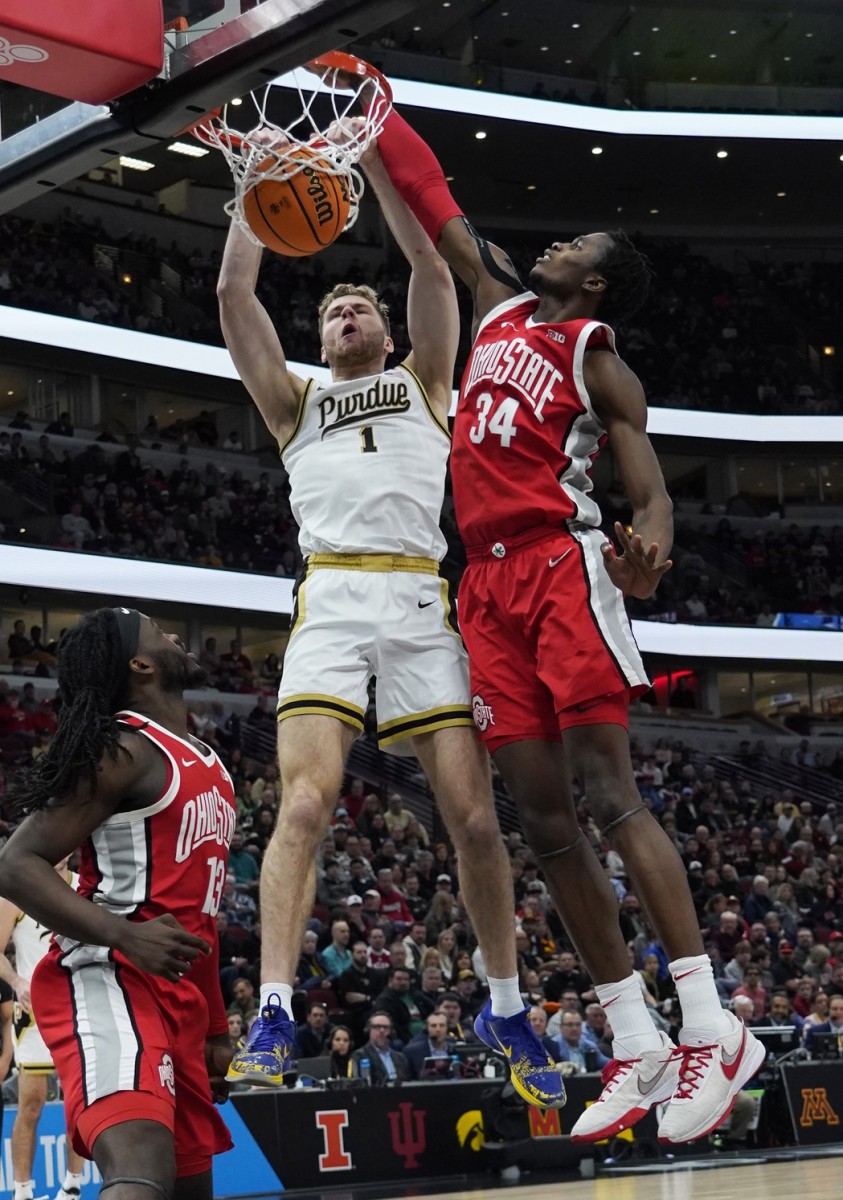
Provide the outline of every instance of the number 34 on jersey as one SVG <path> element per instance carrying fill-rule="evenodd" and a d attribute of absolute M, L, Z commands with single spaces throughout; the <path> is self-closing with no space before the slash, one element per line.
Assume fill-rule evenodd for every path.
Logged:
<path fill-rule="evenodd" d="M 494 398 L 491 393 L 485 392 L 476 397 L 477 420 L 469 429 L 469 437 L 474 444 L 481 444 L 488 434 L 499 438 L 503 447 L 509 447 L 517 433 L 516 420 L 519 409 L 519 401 L 510 396 L 504 397 L 495 405 Z"/>

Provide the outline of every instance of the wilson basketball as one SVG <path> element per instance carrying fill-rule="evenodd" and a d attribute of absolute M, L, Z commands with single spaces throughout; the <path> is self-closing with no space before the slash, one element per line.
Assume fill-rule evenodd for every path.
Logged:
<path fill-rule="evenodd" d="M 345 177 L 331 174 L 324 170 L 325 162 L 316 151 L 301 146 L 292 155 L 305 163 L 300 171 L 287 180 L 270 179 L 258 182 L 243 196 L 243 212 L 249 227 L 262 244 L 279 254 L 294 257 L 311 255 L 333 243 L 344 229 L 350 206 L 349 188 Z M 275 160 L 268 158 L 256 168 L 260 171 L 268 170 Z"/>

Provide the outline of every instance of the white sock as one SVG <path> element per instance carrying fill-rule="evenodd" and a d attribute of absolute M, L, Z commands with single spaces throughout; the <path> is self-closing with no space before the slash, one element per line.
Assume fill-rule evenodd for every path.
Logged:
<path fill-rule="evenodd" d="M 505 1018 L 513 1016 L 523 1012 L 525 1007 L 520 992 L 518 976 L 514 975 L 503 979 L 487 976 L 487 982 L 490 989 L 491 1011 L 494 1016 Z"/>
<path fill-rule="evenodd" d="M 634 973 L 620 982 L 594 985 L 600 1003 L 606 1012 L 613 1034 L 613 1057 L 619 1059 L 632 1059 L 647 1051 L 658 1050 L 661 1046 L 661 1041 L 650 1017 L 644 1000 L 639 977 Z"/>
<path fill-rule="evenodd" d="M 14 1200 L 32 1200 L 35 1181 L 31 1179 L 26 1181 L 14 1180 Z"/>
<path fill-rule="evenodd" d="M 716 989 L 711 962 L 707 954 L 680 958 L 669 963 L 669 969 L 675 984 L 682 1013 L 683 1026 L 680 1037 L 683 1043 L 693 1045 L 706 1045 L 718 1037 L 731 1031 L 732 1025 L 722 1005 Z"/>
<path fill-rule="evenodd" d="M 291 1019 L 292 1007 L 292 986 L 275 982 L 261 984 L 260 991 L 260 1006 L 261 1012 L 270 1002 L 270 997 L 277 996 L 287 1019 Z"/>
<path fill-rule="evenodd" d="M 81 1192 L 83 1177 L 82 1173 L 74 1173 L 67 1169 L 62 1186 L 65 1191 L 71 1188 L 79 1188 Z"/>

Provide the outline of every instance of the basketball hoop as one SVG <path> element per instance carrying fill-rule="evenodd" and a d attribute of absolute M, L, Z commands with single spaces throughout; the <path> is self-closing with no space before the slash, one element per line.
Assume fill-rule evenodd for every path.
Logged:
<path fill-rule="evenodd" d="M 204 145 L 222 152 L 234 178 L 235 196 L 224 209 L 255 244 L 259 244 L 244 215 L 243 198 L 258 183 L 270 180 L 285 181 L 314 165 L 313 151 L 318 153 L 318 170 L 325 174 L 345 177 L 350 203 L 345 229 L 351 228 L 357 217 L 365 182 L 355 164 L 380 133 L 393 101 L 389 84 L 377 69 L 355 56 L 335 50 L 306 64 L 304 68 L 292 73 L 301 109 L 285 124 L 276 123 L 267 114 L 275 84 L 249 95 L 257 117 L 248 121 L 250 131 L 244 132 L 229 124 L 230 103 L 202 117 L 186 130 Z"/>

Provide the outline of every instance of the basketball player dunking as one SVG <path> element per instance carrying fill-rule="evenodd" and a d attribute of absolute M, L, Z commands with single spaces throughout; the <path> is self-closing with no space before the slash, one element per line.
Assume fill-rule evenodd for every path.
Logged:
<path fill-rule="evenodd" d="M 462 216 L 429 148 L 393 110 L 377 144 L 390 176 L 439 250 L 473 293 L 475 342 L 462 381 L 451 458 L 456 514 L 469 559 L 460 591 L 460 618 L 470 658 L 474 713 L 480 733 L 518 804 L 524 834 L 541 863 L 554 901 L 591 976 L 614 1031 L 614 1055 L 600 1099 L 577 1120 L 573 1139 L 595 1141 L 629 1126 L 657 1102 L 670 1102 L 658 1133 L 665 1142 L 702 1137 L 720 1123 L 763 1058 L 763 1048 L 720 1004 L 680 858 L 638 794 L 631 767 L 627 735 L 629 701 L 649 686 L 624 610 L 623 595 L 650 596 L 669 565 L 673 515 L 661 472 L 646 433 L 646 405 L 640 382 L 617 355 L 610 321 L 622 321 L 644 303 L 651 275 L 647 264 L 622 231 L 594 233 L 553 244 L 539 254 L 525 291 L 506 255 L 477 234 Z M 619 930 L 616 898 L 597 857 L 579 829 L 569 782 L 580 782 L 596 820 L 619 853 L 668 953 L 685 1020 L 678 1052 L 652 1025 Z M 599 531 L 600 511 L 591 494 L 590 466 L 607 438 L 633 509 L 633 535 L 616 526 L 620 556 Z"/>
<path fill-rule="evenodd" d="M 213 750 L 188 734 L 184 688 L 201 684 L 206 674 L 177 641 L 136 610 L 120 608 L 91 612 L 63 636 L 58 656 L 59 715 L 56 736 L 21 783 L 20 805 L 29 814 L 0 852 L 0 893 L 57 934 L 32 975 L 32 1007 L 63 1088 L 68 1131 L 78 1152 L 96 1162 L 109 1200 L 212 1200 L 212 1156 L 232 1147 L 228 1132 L 211 1099 L 224 1100 L 231 1045 L 220 987 L 215 919 L 223 890 L 228 849 L 236 818 L 232 780 Z M 52 866 L 82 845 L 78 895 L 60 878 Z"/>
<path fill-rule="evenodd" d="M 287 471 L 306 569 L 297 586 L 294 619 L 278 696 L 278 744 L 283 796 L 278 823 L 264 859 L 260 884 L 262 924 L 261 1013 L 231 1067 L 228 1079 L 280 1084 L 293 1048 L 295 1027 L 290 1019 L 292 987 L 304 929 L 314 904 L 317 849 L 336 802 L 349 749 L 363 728 L 369 680 L 377 674 L 378 735 L 381 746 L 408 745 L 427 773 L 459 857 L 460 884 L 488 969 L 492 1003 L 479 1018 L 488 1042 L 506 1053 L 516 1088 L 528 1101 L 546 1106 L 564 1103 L 562 1079 L 529 1024 L 518 986 L 514 940 L 511 875 L 494 811 L 487 760 L 473 730 L 465 649 L 451 621 L 447 587 L 438 570 L 446 546 L 438 525 L 450 444 L 447 422 L 459 319 L 449 270 L 390 184 L 376 156 L 370 177 L 398 243 L 413 268 L 407 301 L 411 355 L 394 369 L 384 370 L 392 345 L 385 308 L 370 288 L 339 284 L 318 307 L 323 356 L 333 380 L 324 388 L 289 373 L 278 336 L 254 289 L 262 252 L 232 223 L 219 282 L 222 328 L 236 367 L 277 442 Z"/>

